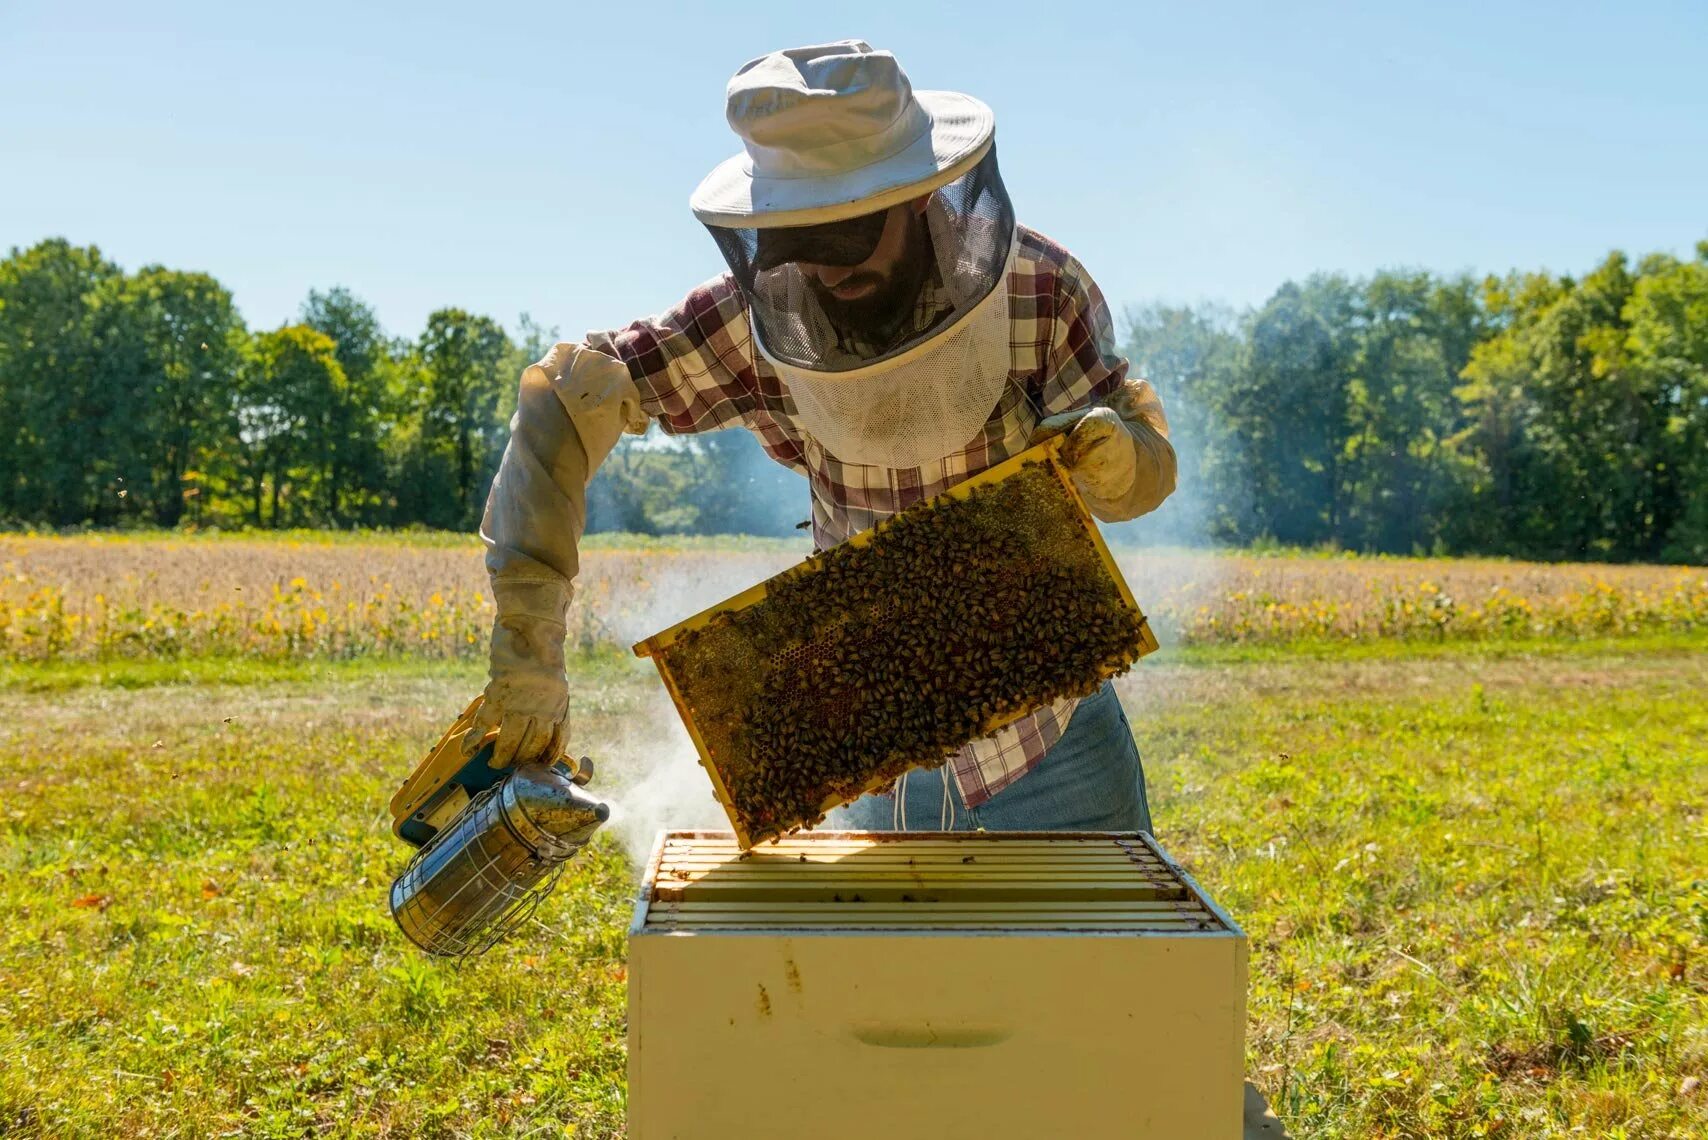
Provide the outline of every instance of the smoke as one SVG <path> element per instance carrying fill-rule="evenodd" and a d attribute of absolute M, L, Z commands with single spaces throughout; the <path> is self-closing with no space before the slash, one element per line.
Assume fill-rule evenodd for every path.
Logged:
<path fill-rule="evenodd" d="M 1142 521 L 1101 526 L 1111 552 L 1141 611 L 1146 614 L 1163 650 L 1179 642 L 1180 621 L 1200 604 L 1219 595 L 1230 568 L 1225 557 L 1203 543 L 1159 543 L 1150 536 L 1164 529 L 1162 522 L 1153 530 L 1144 526 Z M 1134 677 L 1143 680 L 1142 668 Z M 1189 504 L 1181 513 L 1191 510 Z"/>
<path fill-rule="evenodd" d="M 1225 399 L 1229 373 L 1237 367 L 1240 342 L 1237 314 L 1221 305 L 1202 303 L 1195 306 L 1157 303 L 1130 308 L 1125 315 L 1126 334 L 1123 350 L 1129 358 L 1129 375 L 1150 381 L 1162 402 L 1179 465 L 1176 492 L 1156 511 L 1139 520 L 1107 529 L 1115 542 L 1133 544 L 1209 547 L 1245 509 L 1246 490 L 1234 476 L 1239 472 L 1216 406 L 1218 398 Z"/>
<path fill-rule="evenodd" d="M 647 695 L 643 706 L 624 718 L 611 760 L 600 768 L 595 785 L 611 804 L 612 817 L 607 827 L 637 866 L 645 862 L 661 829 L 729 829 L 729 820 L 714 796 L 713 784 L 676 709 L 650 661 L 636 660 L 633 667 L 645 672 Z M 799 562 L 811 549 L 804 538 L 799 550 L 770 549 L 750 552 L 721 552 L 711 557 L 683 556 L 614 607 L 608 623 L 621 644 L 634 644 L 712 606 Z"/>
<path fill-rule="evenodd" d="M 809 516 L 809 491 L 805 477 L 771 458 L 753 434 L 736 428 L 703 432 L 689 437 L 667 435 L 654 424 L 643 437 L 624 437 L 590 483 L 587 493 L 587 533 L 626 532 L 643 534 L 748 535 L 789 538 L 803 533 L 797 525 Z"/>
<path fill-rule="evenodd" d="M 804 560 L 811 552 L 810 543 L 803 539 L 800 544 L 751 550 L 719 551 L 702 557 L 689 552 L 660 559 L 646 571 L 656 576 L 649 583 L 615 583 L 611 602 L 599 616 L 614 643 L 625 647 L 638 643 L 757 584 Z M 589 556 L 586 564 L 600 571 L 597 553 Z"/>
<path fill-rule="evenodd" d="M 1187 612 L 1194 600 L 1214 595 L 1228 568 L 1217 552 L 1220 533 L 1246 509 L 1244 488 L 1233 489 L 1225 441 L 1219 437 L 1213 395 L 1224 387 L 1221 378 L 1234 364 L 1239 342 L 1236 314 L 1222 306 L 1150 304 L 1129 309 L 1125 315 L 1126 336 L 1123 348 L 1130 360 L 1130 375 L 1150 380 L 1163 403 L 1178 464 L 1177 488 L 1156 511 L 1129 522 L 1102 525 L 1104 536 L 1140 606 L 1149 616 L 1165 648 L 1174 631 L 1158 614 Z"/>
<path fill-rule="evenodd" d="M 661 686 L 654 686 L 645 708 L 625 720 L 613 760 L 600 768 L 595 786 L 611 805 L 612 814 L 606 830 L 613 833 L 635 864 L 644 864 L 661 829 L 729 829 L 729 820 L 714 796 L 711 780 L 699 763 L 698 754 L 677 713 Z"/>

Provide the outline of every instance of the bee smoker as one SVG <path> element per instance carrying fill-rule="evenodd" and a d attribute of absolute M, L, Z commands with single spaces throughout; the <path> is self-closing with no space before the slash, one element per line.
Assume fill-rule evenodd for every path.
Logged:
<path fill-rule="evenodd" d="M 461 755 L 461 737 L 479 706 L 479 697 L 409 777 L 392 801 L 395 833 L 419 848 L 390 888 L 390 910 L 406 937 L 432 954 L 462 959 L 482 954 L 524 922 L 555 887 L 565 868 L 609 816 L 609 807 L 583 790 L 594 772 L 588 759 L 496 769 L 488 765 L 494 749 L 490 740 L 465 762 Z"/>

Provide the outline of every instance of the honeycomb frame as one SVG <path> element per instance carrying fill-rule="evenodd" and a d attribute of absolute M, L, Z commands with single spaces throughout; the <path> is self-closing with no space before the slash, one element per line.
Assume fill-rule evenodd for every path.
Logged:
<path fill-rule="evenodd" d="M 1086 695 L 1158 645 L 1059 457 L 1060 437 L 1040 444 L 634 646 L 635 654 L 654 660 L 743 848 L 813 825 L 834 807 L 887 786 L 910 768 L 941 766 L 965 743 L 989 734 L 1056 699 Z"/>

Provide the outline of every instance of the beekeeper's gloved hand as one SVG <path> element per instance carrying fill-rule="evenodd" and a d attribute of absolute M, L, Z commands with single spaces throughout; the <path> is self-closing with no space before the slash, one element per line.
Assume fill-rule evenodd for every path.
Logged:
<path fill-rule="evenodd" d="M 1147 380 L 1125 379 L 1105 406 L 1077 410 L 1040 420 L 1034 440 L 1067 431 L 1068 437 L 1060 454 L 1092 514 L 1106 522 L 1124 521 L 1155 509 L 1176 487 L 1176 460 L 1160 400 Z"/>
<path fill-rule="evenodd" d="M 568 697 L 563 648 L 565 627 L 562 617 L 568 601 L 567 591 L 559 591 L 550 583 L 508 583 L 506 602 L 493 626 L 490 677 L 473 725 L 463 742 L 465 756 L 471 756 L 494 731 L 498 732 L 489 766 L 501 767 L 538 760 L 551 762 L 564 750 Z"/>

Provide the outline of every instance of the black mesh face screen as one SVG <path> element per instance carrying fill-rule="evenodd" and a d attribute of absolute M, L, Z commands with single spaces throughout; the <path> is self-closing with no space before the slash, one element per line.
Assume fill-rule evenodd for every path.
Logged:
<path fill-rule="evenodd" d="M 937 308 L 927 323 L 903 318 L 892 334 L 874 334 L 872 327 L 860 327 L 821 301 L 822 290 L 792 261 L 764 271 L 755 269 L 759 229 L 707 226 L 745 294 L 766 349 L 775 358 L 800 368 L 832 372 L 865 366 L 908 350 L 976 305 L 1000 282 L 1015 227 L 1014 210 L 1001 180 L 994 143 L 982 160 L 962 177 L 932 192 L 923 220 L 929 262 L 918 288 L 900 300 L 910 308 L 922 294 Z"/>

